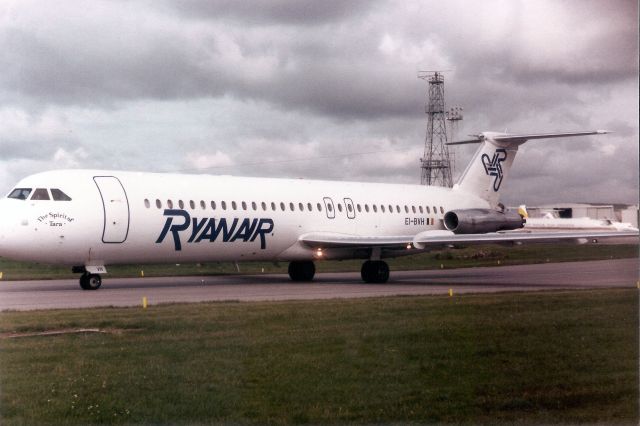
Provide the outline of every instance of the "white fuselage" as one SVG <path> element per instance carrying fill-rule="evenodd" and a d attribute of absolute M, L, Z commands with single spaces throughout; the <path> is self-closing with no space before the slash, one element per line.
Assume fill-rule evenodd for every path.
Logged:
<path fill-rule="evenodd" d="M 39 200 L 7 198 L 0 200 L 0 211 L 3 217 L 0 227 L 0 256 L 21 260 L 70 265 L 102 265 L 130 263 L 278 260 L 309 260 L 318 258 L 319 254 L 299 243 L 299 237 L 310 232 L 324 232 L 349 235 L 384 236 L 414 235 L 422 231 L 443 229 L 442 220 L 445 212 L 453 209 L 488 208 L 488 202 L 465 192 L 445 188 L 410 185 L 198 175 L 143 173 L 90 170 L 66 170 L 40 173 L 23 179 L 15 188 L 43 189 L 59 189 L 70 197 L 70 201 Z M 357 250 L 334 249 L 321 254 L 323 258 L 345 258 L 370 256 Z"/>

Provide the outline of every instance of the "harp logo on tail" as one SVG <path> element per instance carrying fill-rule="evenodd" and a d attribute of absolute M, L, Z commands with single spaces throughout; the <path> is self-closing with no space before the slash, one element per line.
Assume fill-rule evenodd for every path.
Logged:
<path fill-rule="evenodd" d="M 482 154 L 481 160 L 487 175 L 495 177 L 493 184 L 493 188 L 496 193 L 499 189 L 503 178 L 502 162 L 506 160 L 507 156 L 507 153 L 505 149 L 497 149 L 491 159 L 487 154 Z"/>

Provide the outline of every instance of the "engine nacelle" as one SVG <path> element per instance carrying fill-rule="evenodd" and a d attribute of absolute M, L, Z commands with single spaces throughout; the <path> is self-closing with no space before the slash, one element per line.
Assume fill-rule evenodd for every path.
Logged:
<path fill-rule="evenodd" d="M 509 211 L 503 212 L 487 209 L 461 209 L 447 212 L 444 217 L 444 224 L 446 229 L 458 234 L 474 234 L 517 229 L 524 227 L 525 219 L 514 211 Z"/>

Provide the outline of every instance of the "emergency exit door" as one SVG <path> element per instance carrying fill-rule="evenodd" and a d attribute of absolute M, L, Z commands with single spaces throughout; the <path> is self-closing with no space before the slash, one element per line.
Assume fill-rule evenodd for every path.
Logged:
<path fill-rule="evenodd" d="M 93 179 L 96 184 L 102 199 L 104 215 L 104 225 L 102 239 L 103 243 L 123 243 L 127 237 L 129 228 L 130 214 L 129 205 L 125 190 L 119 179 L 113 176 L 95 176 Z"/>

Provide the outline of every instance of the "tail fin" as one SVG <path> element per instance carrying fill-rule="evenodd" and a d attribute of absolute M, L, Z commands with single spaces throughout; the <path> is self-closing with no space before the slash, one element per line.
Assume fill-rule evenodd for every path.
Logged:
<path fill-rule="evenodd" d="M 453 189 L 463 191 L 481 198 L 489 202 L 492 207 L 498 206 L 499 193 L 511 167 L 519 146 L 529 140 L 536 139 L 555 138 L 592 135 L 610 133 L 602 130 L 594 131 L 516 135 L 511 134 L 488 132 L 483 132 L 474 139 L 448 143 L 452 145 L 474 143 L 482 143 Z"/>

